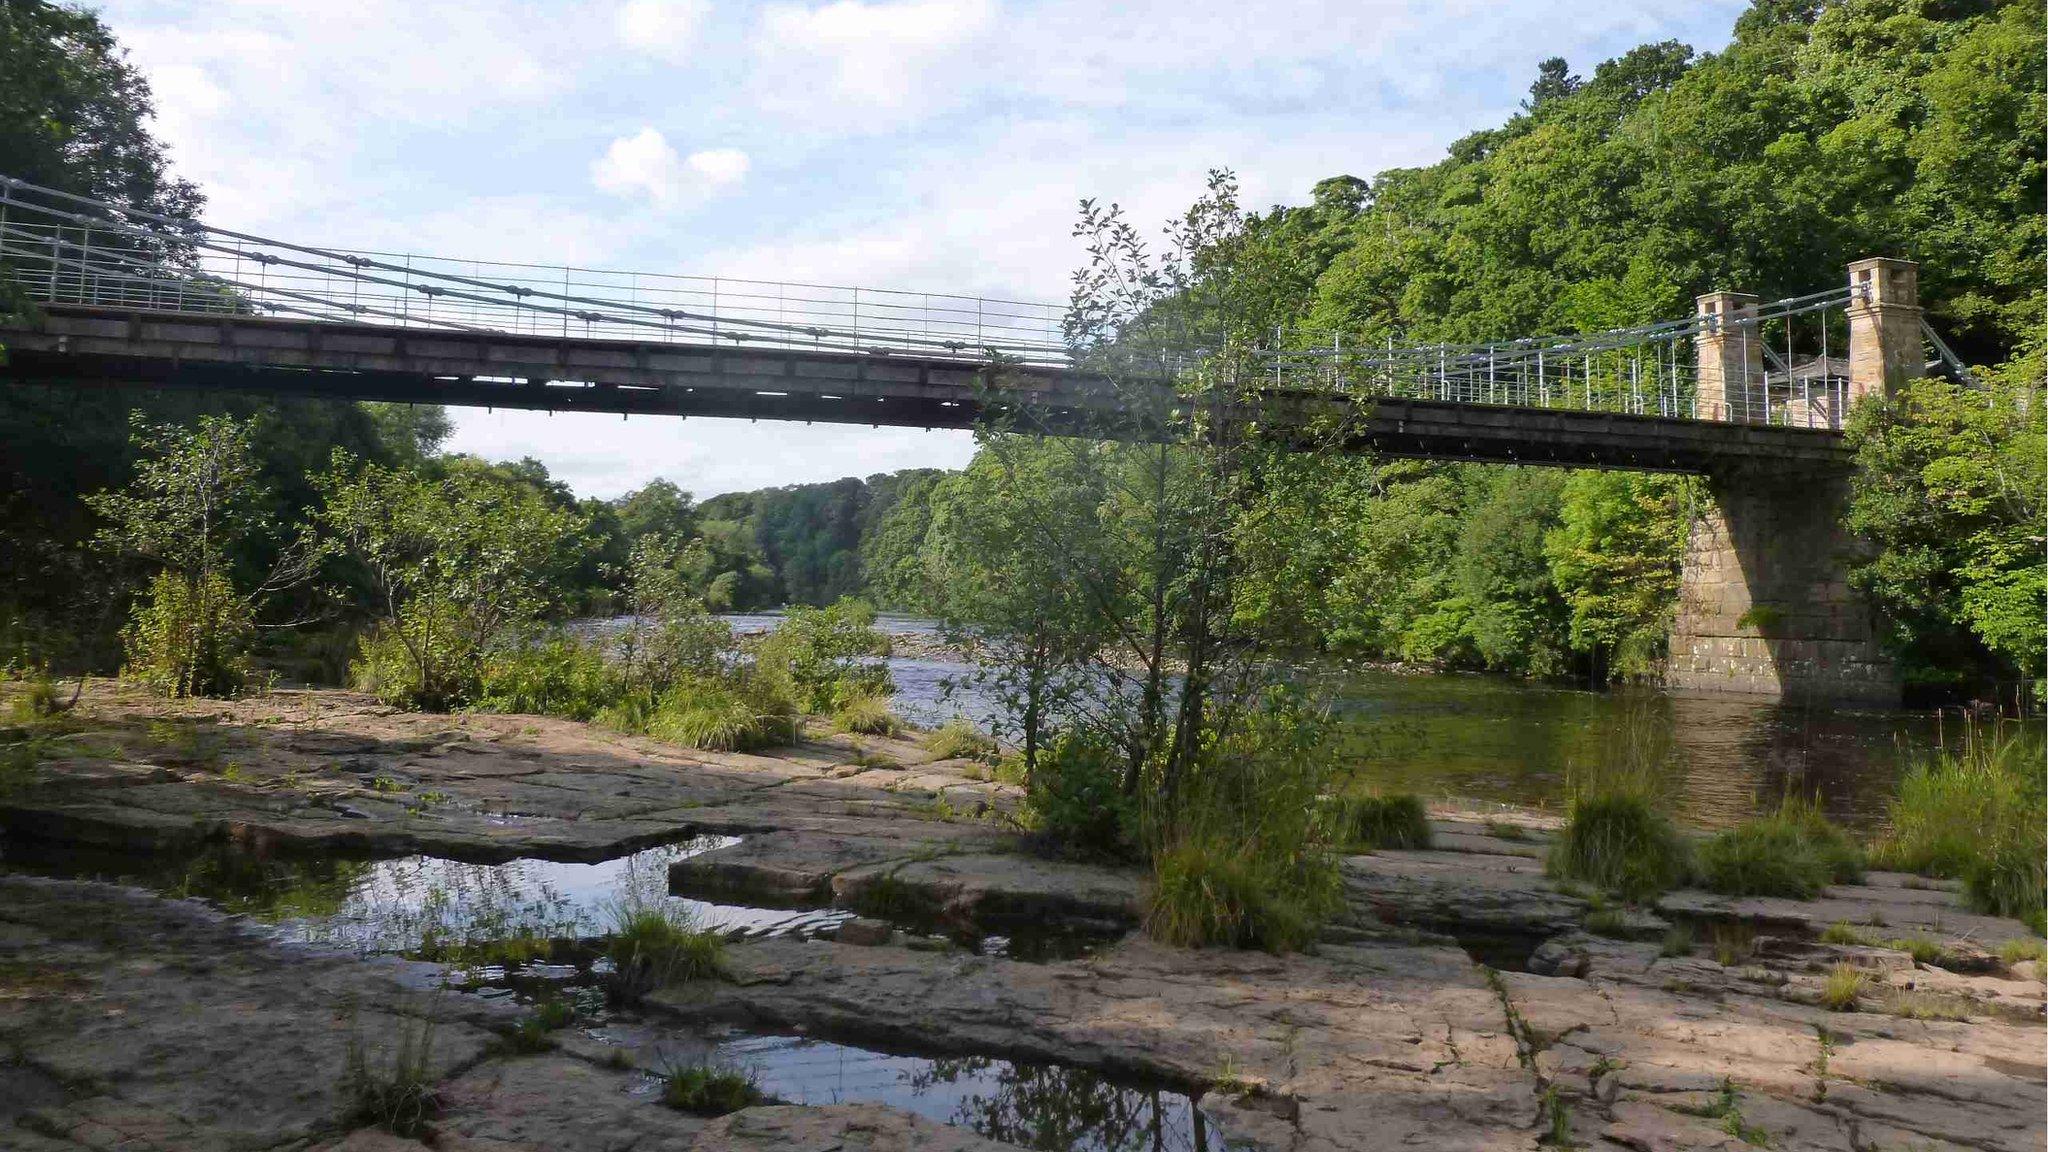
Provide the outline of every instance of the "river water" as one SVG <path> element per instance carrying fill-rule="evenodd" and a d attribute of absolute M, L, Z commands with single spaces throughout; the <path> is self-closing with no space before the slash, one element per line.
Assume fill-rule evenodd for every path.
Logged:
<path fill-rule="evenodd" d="M 1639 690 L 1595 691 L 1488 675 L 1321 669 L 1342 720 L 1348 771 L 1369 784 L 1443 798 L 1558 810 L 1568 774 L 1614 757 L 1623 743 L 1652 748 L 1669 773 L 1678 812 L 1689 824 L 1726 827 L 1791 793 L 1818 795 L 1833 818 L 1864 831 L 1879 826 L 1898 777 L 1912 758 L 1957 732 L 1953 714 L 1944 726 L 1933 713 L 1786 705 Z M 973 667 L 952 659 L 891 657 L 897 711 L 917 724 L 935 724 L 959 714 L 985 727 L 998 716 L 994 703 L 968 683 Z M 936 641 L 938 627 L 931 620 L 884 614 L 877 627 L 915 641 Z M 739 632 L 767 631 L 778 621 L 773 613 L 728 616 Z"/>

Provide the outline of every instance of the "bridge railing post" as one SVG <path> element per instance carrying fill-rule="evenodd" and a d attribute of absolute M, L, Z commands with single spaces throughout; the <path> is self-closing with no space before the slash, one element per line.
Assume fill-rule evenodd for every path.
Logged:
<path fill-rule="evenodd" d="M 1758 296 L 1748 293 L 1716 291 L 1695 298 L 1700 323 L 1694 338 L 1697 358 L 1697 418 L 1704 420 L 1735 422 L 1755 422 L 1763 419 L 1764 359 L 1757 318 Z"/>
<path fill-rule="evenodd" d="M 1901 259 L 1876 257 L 1853 262 L 1848 268 L 1850 297 L 1847 308 L 1849 335 L 1847 404 L 1852 406 L 1865 396 L 1882 396 L 1925 371 L 1925 349 L 1921 333 L 1922 313 L 1917 291 L 1917 263 Z"/>

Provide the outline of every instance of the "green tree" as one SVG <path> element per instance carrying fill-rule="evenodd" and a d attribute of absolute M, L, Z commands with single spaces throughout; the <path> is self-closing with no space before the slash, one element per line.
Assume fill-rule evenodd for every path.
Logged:
<path fill-rule="evenodd" d="M 1661 658 L 1668 635 L 1689 525 L 1692 494 L 1689 481 L 1663 476 L 1616 472 L 1579 472 L 1563 485 L 1557 528 L 1546 535 L 1544 545 L 1556 584 L 1570 610 L 1570 634 L 1573 646 L 1594 656 L 1596 672 L 1639 673 L 1651 671 Z"/>
<path fill-rule="evenodd" d="M 1986 387 L 1973 388 L 1937 379 L 1916 380 L 1885 401 L 1860 405 L 1850 425 L 1858 466 L 1847 523 L 1878 547 L 1874 557 L 1854 570 L 1852 578 L 1884 611 L 1890 640 L 1910 680 L 1948 682 L 1966 678 L 2037 682 L 2042 678 L 2044 653 L 2044 487 L 2048 487 L 2048 427 L 2044 427 L 2041 344 L 2002 370 L 1987 374 Z"/>
<path fill-rule="evenodd" d="M 234 559 L 249 539 L 276 531 L 261 514 L 263 499 L 249 426 L 225 417 L 207 417 L 190 428 L 152 425 L 136 414 L 133 437 L 142 457 L 128 486 L 87 497 L 86 502 L 105 522 L 96 540 L 106 551 L 139 558 L 154 568 L 146 596 L 136 608 L 124 637 L 128 673 L 175 696 L 233 694 L 245 685 L 256 612 L 262 598 L 308 578 L 319 555 L 307 543 L 281 551 L 279 564 L 246 593 L 236 586 Z"/>
<path fill-rule="evenodd" d="M 445 710 L 470 700 L 477 691 L 484 657 L 494 644 L 513 641 L 571 593 L 573 574 L 591 549 L 586 518 L 571 504 L 549 499 L 539 488 L 478 462 L 457 458 L 432 473 L 363 463 L 337 452 L 331 470 L 319 481 L 326 500 L 319 516 L 323 530 L 362 569 L 382 609 L 382 628 L 365 642 L 357 673 L 364 686 L 390 701 L 430 710 Z"/>

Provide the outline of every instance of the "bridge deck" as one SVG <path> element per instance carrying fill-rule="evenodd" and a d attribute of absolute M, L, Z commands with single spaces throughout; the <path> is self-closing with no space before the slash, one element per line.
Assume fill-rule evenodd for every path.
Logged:
<path fill-rule="evenodd" d="M 913 354 L 857 354 L 428 329 L 235 315 L 202 316 L 55 305 L 29 319 L 0 323 L 0 379 L 12 384 L 238 390 L 283 395 L 559 411 L 717 416 L 932 428 L 970 428 L 983 414 L 985 364 L 971 359 Z M 1357 442 L 1365 449 L 1396 456 L 1705 473 L 1750 471 L 1793 476 L 1846 470 L 1850 457 L 1840 432 L 1591 411 L 1381 398 L 1374 403 Z M 1029 407 L 1052 429 L 1102 427 L 1102 390 L 1055 368 L 1004 368 L 1001 390 L 1033 398 Z"/>

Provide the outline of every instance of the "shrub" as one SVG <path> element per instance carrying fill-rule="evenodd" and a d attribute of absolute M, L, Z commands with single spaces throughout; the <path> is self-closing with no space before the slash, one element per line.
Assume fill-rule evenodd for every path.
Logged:
<path fill-rule="evenodd" d="M 662 1101 L 670 1107 L 701 1116 L 721 1116 L 762 1102 L 765 1098 L 749 1075 L 739 1071 L 699 1065 L 669 1070 L 662 1094 Z"/>
<path fill-rule="evenodd" d="M 603 951 L 612 968 L 606 988 L 615 1001 L 633 1003 L 659 987 L 696 980 L 716 978 L 722 970 L 724 940 L 716 932 L 695 930 L 685 921 L 658 907 L 622 906 L 614 910 L 614 926 Z"/>
<path fill-rule="evenodd" d="M 1337 842 L 1358 849 L 1427 849 L 1433 840 L 1426 809 L 1420 798 L 1411 793 L 1376 794 L 1356 793 L 1341 797 L 1335 802 Z"/>
<path fill-rule="evenodd" d="M 1790 798 L 1773 814 L 1717 835 L 1700 848 L 1698 860 L 1700 878 L 1708 889 L 1731 896 L 1760 895 L 1811 899 L 1830 883 L 1852 882 L 1862 877 L 1863 852 L 1839 829 L 1826 820 L 1815 803 Z"/>
<path fill-rule="evenodd" d="M 466 644 L 454 629 L 438 627 L 421 610 L 394 624 L 383 624 L 363 637 L 349 675 L 354 687 L 393 707 L 424 711 L 448 711 L 469 703 L 479 693 L 482 675 L 482 651 Z"/>
<path fill-rule="evenodd" d="M 126 674 L 170 696 L 234 696 L 247 685 L 250 668 L 247 654 L 255 636 L 253 613 L 247 601 L 236 593 L 226 578 L 214 572 L 193 579 L 167 570 L 155 576 L 123 635 Z"/>
<path fill-rule="evenodd" d="M 883 736 L 896 736 L 904 732 L 904 724 L 891 710 L 885 698 L 874 696 L 857 696 L 842 701 L 833 714 L 833 723 L 840 731 L 862 735 Z"/>
<path fill-rule="evenodd" d="M 1942 751 L 1917 759 L 1900 780 L 1896 795 L 1888 807 L 1890 830 L 1877 847 L 1876 858 L 1884 867 L 1942 878 L 1962 878 L 1984 846 L 1985 834 L 2009 822 L 2040 824 L 2040 742 L 2002 726 L 1988 733 L 1972 728 L 1959 749 Z"/>
<path fill-rule="evenodd" d="M 738 674 L 722 678 L 690 678 L 671 689 L 640 719 L 639 730 L 654 738 L 704 750 L 742 751 L 791 743 L 798 739 L 800 723 L 793 704 L 778 686 L 756 675 Z"/>
<path fill-rule="evenodd" d="M 1209 945 L 1261 949 L 1277 953 L 1303 949 L 1312 944 L 1322 924 L 1341 902 L 1341 881 L 1334 861 L 1327 854 L 1309 847 L 1293 856 L 1219 836 L 1184 839 L 1155 854 L 1144 923 L 1147 934 L 1163 942 L 1186 947 Z"/>
<path fill-rule="evenodd" d="M 1000 752 L 997 742 L 962 717 L 955 717 L 925 737 L 924 748 L 937 759 L 972 759 L 987 762 L 995 761 Z"/>
<path fill-rule="evenodd" d="M 1970 905 L 1978 911 L 2019 919 L 2037 934 L 2044 931 L 2044 902 L 2048 902 L 2048 875 L 2044 875 L 2044 855 L 2048 855 L 2048 839 L 2045 835 L 2038 812 L 2030 821 L 2003 820 L 1993 831 L 1978 857 L 1971 861 L 1964 874 L 1964 893 Z"/>
<path fill-rule="evenodd" d="M 1056 734 L 1041 750 L 1025 786 L 1026 825 L 1058 848 L 1075 854 L 1106 857 L 1128 857 L 1136 843 L 1136 805 L 1122 791 L 1121 764 L 1110 749 L 1080 731 L 1068 730 Z"/>
<path fill-rule="evenodd" d="M 559 716 L 587 722 L 620 699 L 627 689 L 620 674 L 612 667 L 600 646 L 563 634 L 535 643 L 519 645 L 492 654 L 483 662 L 477 706 L 491 711 Z"/>
<path fill-rule="evenodd" d="M 1647 899 L 1683 882 L 1688 873 L 1688 847 L 1670 822 L 1641 795 L 1621 794 L 1575 796 L 1570 804 L 1567 819 L 1546 860 L 1546 872 L 1553 877 L 1593 884 L 1632 900 Z"/>
<path fill-rule="evenodd" d="M 895 692 L 886 665 L 870 661 L 889 653 L 888 637 L 873 628 L 874 610 L 863 601 L 847 598 L 825 608 L 791 607 L 779 626 L 760 642 L 756 663 L 763 674 L 785 682 L 800 709 L 809 713 L 829 713 L 848 701 L 863 697 L 885 697 Z"/>
<path fill-rule="evenodd" d="M 1821 1004 L 1832 1011 L 1855 1011 L 1866 988 L 1867 978 L 1861 970 L 1847 963 L 1838 963 L 1831 971 L 1821 992 Z"/>

